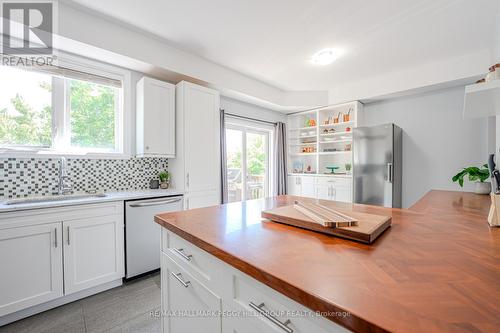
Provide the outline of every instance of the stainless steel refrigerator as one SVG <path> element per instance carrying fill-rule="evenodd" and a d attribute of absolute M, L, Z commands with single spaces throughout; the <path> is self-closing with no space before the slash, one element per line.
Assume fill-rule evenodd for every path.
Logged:
<path fill-rule="evenodd" d="M 362 127 L 354 128 L 353 133 L 353 172 L 354 202 L 358 203 L 376 205 L 388 207 L 401 208 L 402 204 L 402 129 L 393 124 L 386 124 L 372 127 Z"/>

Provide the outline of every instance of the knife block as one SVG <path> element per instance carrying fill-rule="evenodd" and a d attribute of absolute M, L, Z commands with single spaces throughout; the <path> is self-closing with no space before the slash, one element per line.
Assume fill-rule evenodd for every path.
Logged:
<path fill-rule="evenodd" d="M 489 213 L 488 218 L 488 223 L 489 223 L 491 227 L 500 227 L 500 195 L 497 195 L 493 193 L 490 194 L 491 198 L 491 204 Z"/>

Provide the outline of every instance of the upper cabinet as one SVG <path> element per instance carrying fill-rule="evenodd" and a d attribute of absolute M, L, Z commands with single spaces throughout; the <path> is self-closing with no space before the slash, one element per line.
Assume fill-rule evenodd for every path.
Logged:
<path fill-rule="evenodd" d="M 136 100 L 137 104 L 136 111 L 136 155 L 140 157 L 145 156 L 156 156 L 174 158 L 176 153 L 175 148 L 175 85 L 165 82 L 145 77 L 138 82 Z"/>
<path fill-rule="evenodd" d="M 185 207 L 189 209 L 220 204 L 220 174 L 221 170 L 220 153 L 220 99 L 218 91 L 183 81 L 177 85 L 176 96 L 176 135 L 177 153 L 176 158 L 169 161 L 169 170 L 172 174 L 172 186 L 177 189 L 185 191 Z"/>

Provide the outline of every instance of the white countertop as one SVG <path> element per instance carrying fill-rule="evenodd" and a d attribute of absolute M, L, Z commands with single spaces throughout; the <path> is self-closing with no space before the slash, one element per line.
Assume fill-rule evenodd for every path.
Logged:
<path fill-rule="evenodd" d="M 8 199 L 0 201 L 0 213 L 5 212 L 46 208 L 51 208 L 65 206 L 79 205 L 95 203 L 131 200 L 136 199 L 162 197 L 178 195 L 183 195 L 183 192 L 175 189 L 149 189 L 145 190 L 124 191 L 116 192 L 106 192 L 106 197 L 97 197 L 85 198 L 70 200 L 53 201 L 7 205 L 4 202 L 12 199 Z"/>

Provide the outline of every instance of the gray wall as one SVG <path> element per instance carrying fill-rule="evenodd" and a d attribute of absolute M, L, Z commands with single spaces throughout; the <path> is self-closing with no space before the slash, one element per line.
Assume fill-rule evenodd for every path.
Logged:
<path fill-rule="evenodd" d="M 434 91 L 430 93 L 380 101 L 365 105 L 362 126 L 368 126 L 392 122 L 403 129 L 403 207 L 409 207 L 431 189 L 460 190 L 459 186 L 451 182 L 451 177 L 463 167 L 471 165 L 480 165 L 486 163 L 488 155 L 488 126 L 486 118 L 477 120 L 463 119 L 462 114 L 464 94 L 464 87 Z M 466 184 L 464 190 L 473 190 L 473 184 Z"/>

